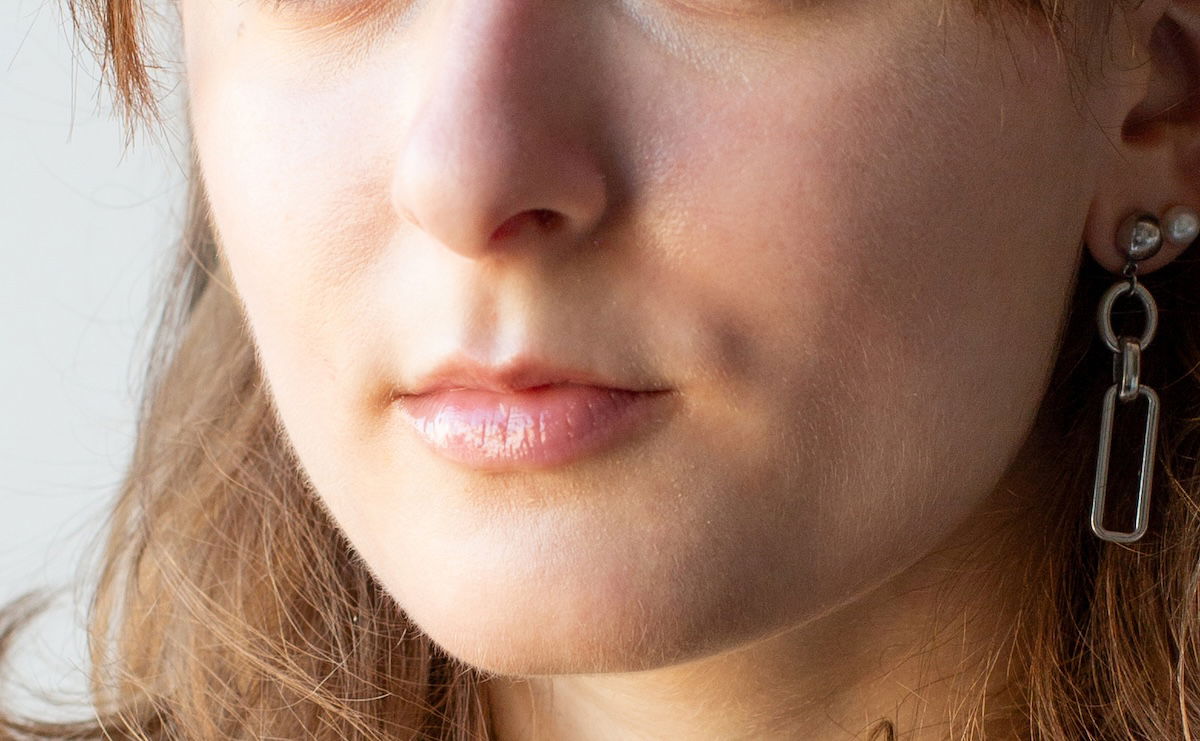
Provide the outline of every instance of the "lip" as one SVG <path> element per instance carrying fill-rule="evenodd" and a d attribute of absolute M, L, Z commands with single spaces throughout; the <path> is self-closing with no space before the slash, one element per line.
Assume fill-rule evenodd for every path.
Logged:
<path fill-rule="evenodd" d="M 451 461 L 482 471 L 543 469 L 560 466 L 604 450 L 665 418 L 666 402 L 674 394 L 670 391 L 634 391 L 566 382 L 507 392 L 465 388 L 443 389 L 421 394 L 399 396 L 396 401 L 402 416 L 434 452 Z"/>
<path fill-rule="evenodd" d="M 454 389 L 470 389 L 503 393 L 511 393 L 554 384 L 574 384 L 629 391 L 655 391 L 661 388 L 643 387 L 613 379 L 588 371 L 559 366 L 527 355 L 519 356 L 500 366 L 487 366 L 463 354 L 456 354 L 441 363 L 432 371 L 420 377 L 404 397 Z"/>

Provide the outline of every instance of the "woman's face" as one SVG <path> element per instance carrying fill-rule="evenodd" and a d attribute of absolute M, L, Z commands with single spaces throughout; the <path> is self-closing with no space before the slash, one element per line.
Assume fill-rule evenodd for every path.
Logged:
<path fill-rule="evenodd" d="M 215 225 L 283 424 L 315 489 L 365 562 L 416 623 L 458 658 L 501 673 L 548 673 L 647 668 L 729 648 L 812 618 L 904 569 L 985 506 L 1027 434 L 1048 378 L 1106 137 L 1076 97 L 1048 32 L 1013 16 L 1003 29 L 973 15 L 968 3 L 933 0 L 277 0 L 182 0 L 191 122 Z M 588 372 L 621 387 L 671 389 L 635 430 L 581 456 L 551 464 L 472 465 L 441 455 L 409 424 L 396 397 L 455 354 L 495 367 L 528 357 Z"/>

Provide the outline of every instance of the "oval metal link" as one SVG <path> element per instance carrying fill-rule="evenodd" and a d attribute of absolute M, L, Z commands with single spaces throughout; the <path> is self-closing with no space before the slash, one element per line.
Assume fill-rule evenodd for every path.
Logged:
<path fill-rule="evenodd" d="M 1097 311 L 1097 319 L 1101 336 L 1107 347 L 1114 353 L 1121 352 L 1116 335 L 1112 327 L 1112 310 L 1117 298 L 1131 291 L 1142 302 L 1146 315 L 1146 324 L 1138 343 L 1143 350 L 1148 347 L 1155 334 L 1158 321 L 1158 314 L 1155 301 L 1142 284 L 1138 283 L 1131 284 L 1123 281 L 1113 284 L 1104 294 Z"/>

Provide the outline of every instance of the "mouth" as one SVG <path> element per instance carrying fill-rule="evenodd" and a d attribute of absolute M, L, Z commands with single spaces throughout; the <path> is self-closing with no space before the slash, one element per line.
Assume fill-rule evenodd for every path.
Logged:
<path fill-rule="evenodd" d="M 677 395 L 671 390 L 637 391 L 569 382 L 551 384 L 510 391 L 497 391 L 474 388 L 445 388 L 418 394 L 406 394 L 395 398 L 401 414 L 433 452 L 451 461 L 479 471 L 501 471 L 546 469 L 564 465 L 612 447 L 666 418 L 670 400 Z"/>

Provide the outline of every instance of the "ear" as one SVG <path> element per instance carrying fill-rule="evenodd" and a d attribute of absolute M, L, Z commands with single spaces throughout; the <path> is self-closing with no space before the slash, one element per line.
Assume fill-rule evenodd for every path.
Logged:
<path fill-rule="evenodd" d="M 1115 31 L 1108 47 L 1129 55 L 1119 71 L 1104 76 L 1106 87 L 1101 97 L 1114 121 L 1121 120 L 1119 135 L 1114 130 L 1109 138 L 1112 145 L 1098 172 L 1097 189 L 1087 217 L 1084 239 L 1093 258 L 1103 267 L 1119 274 L 1126 261 L 1117 246 L 1117 231 L 1126 217 L 1135 212 L 1149 212 L 1161 219 L 1170 206 L 1181 205 L 1200 211 L 1200 0 L 1146 0 L 1125 15 L 1127 36 Z M 1166 241 L 1157 255 L 1139 263 L 1138 274 L 1146 274 L 1176 259 L 1187 247 Z"/>

